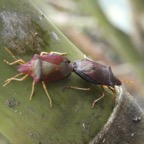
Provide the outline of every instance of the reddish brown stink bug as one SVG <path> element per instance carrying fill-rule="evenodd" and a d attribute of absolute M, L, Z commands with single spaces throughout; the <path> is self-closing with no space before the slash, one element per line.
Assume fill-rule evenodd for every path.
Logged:
<path fill-rule="evenodd" d="M 122 85 L 121 81 L 117 78 L 114 75 L 111 69 L 111 67 L 107 66 L 104 65 L 90 59 L 86 57 L 82 60 L 78 60 L 73 63 L 73 71 L 79 76 L 86 81 L 95 85 L 101 85 L 103 90 L 103 93 L 101 97 L 97 99 L 93 102 L 92 107 L 94 107 L 95 103 L 104 97 L 104 90 L 103 86 L 107 86 L 111 91 L 116 92 L 115 88 L 116 84 L 118 86 Z M 72 86 L 68 86 L 65 88 L 69 88 L 81 90 L 90 90 L 90 88 L 81 88 Z"/>
<path fill-rule="evenodd" d="M 29 62 L 25 62 L 24 60 L 20 59 L 16 59 L 16 57 L 12 54 L 10 50 L 6 48 L 6 49 L 12 56 L 15 60 L 14 62 L 9 62 L 5 60 L 4 61 L 9 65 L 13 65 L 19 63 L 20 65 L 18 68 L 18 72 L 20 72 L 20 73 L 6 80 L 4 85 L 2 86 L 5 86 L 11 82 L 12 81 L 22 81 L 28 77 L 29 76 L 33 78 L 32 89 L 30 97 L 30 99 L 31 101 L 34 91 L 35 82 L 36 83 L 41 81 L 46 94 L 47 95 L 50 102 L 50 107 L 52 107 L 52 102 L 51 98 L 48 93 L 45 83 L 46 82 L 56 81 L 64 78 L 70 75 L 72 71 L 72 66 L 67 58 L 66 58 L 63 56 L 67 54 L 65 53 L 53 52 L 47 53 L 49 52 L 41 52 L 40 55 L 36 54 L 34 56 Z M 21 75 L 25 75 L 21 78 L 16 78 Z"/>

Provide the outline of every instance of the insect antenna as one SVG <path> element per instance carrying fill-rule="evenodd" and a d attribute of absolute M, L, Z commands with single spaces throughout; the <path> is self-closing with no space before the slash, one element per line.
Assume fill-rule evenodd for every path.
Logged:
<path fill-rule="evenodd" d="M 8 53 L 16 60 L 14 62 L 10 63 L 6 60 L 3 61 L 10 65 L 12 65 L 16 63 L 19 63 L 20 65 L 26 63 L 25 61 L 21 59 L 17 59 L 14 55 L 9 49 L 5 47 L 6 51 L 8 51 Z"/>
<path fill-rule="evenodd" d="M 16 60 L 17 60 L 17 59 L 14 55 L 9 49 L 5 47 L 5 48 L 12 57 Z"/>
<path fill-rule="evenodd" d="M 21 78 L 16 78 L 19 76 L 24 74 L 22 73 L 20 73 L 6 80 L 3 86 L 4 87 L 12 81 L 21 81 L 25 80 L 28 76 L 28 74 L 25 75 Z"/>

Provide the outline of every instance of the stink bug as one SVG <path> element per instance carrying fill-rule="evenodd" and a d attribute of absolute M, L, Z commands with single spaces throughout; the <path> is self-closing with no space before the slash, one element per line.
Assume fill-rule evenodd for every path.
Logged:
<path fill-rule="evenodd" d="M 41 81 L 46 94 L 47 95 L 50 102 L 50 107 L 52 107 L 52 102 L 51 98 L 48 93 L 45 83 L 45 82 L 56 81 L 64 78 L 70 75 L 72 71 L 72 65 L 71 65 L 69 60 L 63 56 L 67 53 L 50 52 L 50 53 L 45 52 L 41 52 L 40 55 L 36 54 L 34 56 L 29 62 L 25 62 L 24 60 L 20 59 L 16 59 L 16 58 L 6 47 L 6 49 L 12 56 L 15 60 L 16 61 L 12 62 L 11 63 L 5 60 L 4 61 L 9 65 L 13 65 L 19 63 L 20 65 L 18 68 L 18 72 L 20 72 L 20 73 L 6 80 L 4 85 L 2 86 L 5 86 L 11 82 L 12 81 L 22 81 L 28 77 L 29 76 L 33 78 L 32 89 L 30 97 L 30 99 L 31 101 L 34 91 L 35 82 L 36 83 Z M 16 78 L 21 75 L 25 75 L 21 78 Z"/>
<path fill-rule="evenodd" d="M 86 57 L 82 60 L 78 60 L 73 63 L 73 71 L 79 76 L 86 81 L 92 84 L 97 85 L 101 85 L 103 90 L 104 90 L 103 86 L 107 86 L 111 91 L 115 92 L 115 85 L 119 85 L 118 86 L 122 85 L 121 81 L 117 78 L 114 75 L 111 69 L 111 67 L 107 66 L 104 65 L 90 59 Z M 68 86 L 65 88 L 69 88 L 81 90 L 90 90 L 90 88 L 81 88 L 72 86 Z M 94 101 L 92 105 L 93 108 L 95 104 L 95 103 L 104 97 L 104 91 L 102 95 L 102 96 Z"/>

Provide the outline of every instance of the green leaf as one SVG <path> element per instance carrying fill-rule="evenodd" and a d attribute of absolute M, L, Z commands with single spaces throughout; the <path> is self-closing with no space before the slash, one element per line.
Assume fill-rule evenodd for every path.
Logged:
<path fill-rule="evenodd" d="M 38 53 L 41 51 L 45 51 L 49 52 L 51 51 L 66 52 L 68 58 L 72 61 L 83 58 L 83 54 L 52 24 L 49 19 L 42 14 L 30 1 L 18 0 L 20 1 L 10 0 L 5 1 L 1 0 L 0 2 L 0 43 L 1 47 L 0 52 L 0 66 L 1 70 L 0 77 L 0 112 L 1 116 L 0 121 L 0 132 L 2 136 L 8 143 L 21 144 L 30 144 L 35 143 L 39 144 L 74 143 L 82 144 L 87 143 L 99 132 L 107 120 L 112 110 L 114 103 L 113 94 L 107 93 L 104 99 L 97 103 L 93 110 L 91 106 L 94 100 L 101 96 L 102 92 L 97 86 L 90 91 L 67 90 L 63 92 L 63 88 L 68 85 L 72 85 L 80 87 L 90 87 L 91 85 L 79 78 L 76 74 L 72 73 L 71 76 L 63 80 L 52 83 L 47 83 L 47 88 L 53 102 L 53 108 L 50 108 L 49 101 L 42 87 L 41 83 L 36 84 L 33 99 L 29 102 L 29 97 L 31 92 L 32 78 L 28 78 L 21 82 L 14 81 L 4 87 L 3 86 L 5 80 L 17 74 L 17 65 L 9 66 L 3 60 L 5 59 L 11 62 L 15 59 L 6 51 L 4 47 L 8 47 L 18 59 L 21 58 L 26 61 L 28 61 L 33 57 L 34 53 Z"/>

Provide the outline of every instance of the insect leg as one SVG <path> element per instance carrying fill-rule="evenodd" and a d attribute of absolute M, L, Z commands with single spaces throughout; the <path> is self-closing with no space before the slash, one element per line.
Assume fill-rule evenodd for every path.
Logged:
<path fill-rule="evenodd" d="M 43 80 L 42 83 L 42 84 L 46 94 L 47 95 L 50 102 L 50 107 L 52 107 L 52 100 L 48 93 L 46 86 Z"/>
<path fill-rule="evenodd" d="M 50 52 L 50 54 L 57 54 L 63 56 L 68 54 L 65 53 L 55 52 L 51 51 L 53 52 Z"/>
<path fill-rule="evenodd" d="M 114 93 L 116 93 L 116 89 L 109 86 L 106 86 Z"/>
<path fill-rule="evenodd" d="M 2 86 L 4 87 L 12 81 L 22 81 L 28 77 L 28 74 L 24 75 L 23 77 L 18 79 L 19 78 L 15 78 L 17 77 L 23 74 L 24 73 L 22 73 L 15 75 L 15 76 L 10 78 L 6 80 L 4 85 Z"/>
<path fill-rule="evenodd" d="M 41 51 L 40 56 L 50 54 L 54 54 L 63 55 L 61 56 L 66 55 L 66 53 L 54 52 L 49 52 L 51 53 L 46 52 L 42 52 Z"/>
<path fill-rule="evenodd" d="M 35 81 L 33 79 L 32 87 L 31 96 L 30 94 L 30 99 L 31 101 L 34 91 Z"/>
<path fill-rule="evenodd" d="M 105 96 L 104 89 L 104 88 L 105 87 L 101 86 L 103 91 L 101 97 L 97 98 L 99 99 L 94 100 L 93 105 L 92 103 L 92 108 L 94 108 L 95 104 Z"/>
<path fill-rule="evenodd" d="M 82 90 L 87 91 L 91 89 L 92 88 L 84 88 L 72 86 L 66 86 L 63 90 L 67 89 L 71 89 Z"/>
<path fill-rule="evenodd" d="M 41 51 L 40 56 L 50 54 L 47 52 L 42 52 Z"/>
<path fill-rule="evenodd" d="M 91 60 L 92 62 L 92 59 L 88 58 L 85 54 L 84 57 L 86 60 Z"/>
<path fill-rule="evenodd" d="M 114 88 L 107 86 L 114 94 L 114 99 L 116 96 L 117 92 L 115 86 Z"/>

